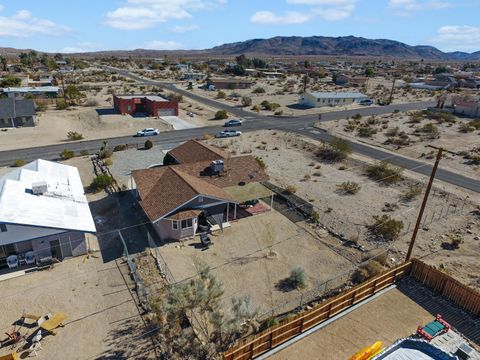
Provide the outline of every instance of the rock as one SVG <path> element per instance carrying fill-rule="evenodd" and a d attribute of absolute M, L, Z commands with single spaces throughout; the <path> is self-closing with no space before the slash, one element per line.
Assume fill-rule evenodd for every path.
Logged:
<path fill-rule="evenodd" d="M 472 239 L 476 240 L 480 240 L 480 237 L 478 236 L 476 236 Z"/>
<path fill-rule="evenodd" d="M 473 234 L 473 231 L 469 229 L 468 229 L 465 231 L 469 234 Z"/>
<path fill-rule="evenodd" d="M 425 226 L 421 229 L 425 231 L 429 231 L 429 227 L 427 226 Z"/>

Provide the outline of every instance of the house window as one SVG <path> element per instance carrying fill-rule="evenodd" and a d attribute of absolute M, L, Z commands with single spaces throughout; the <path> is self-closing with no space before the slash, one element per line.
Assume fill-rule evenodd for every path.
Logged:
<path fill-rule="evenodd" d="M 192 223 L 192 219 L 190 218 L 191 219 L 186 219 L 181 221 L 181 229 L 187 229 L 192 227 L 193 226 Z"/>
<path fill-rule="evenodd" d="M 177 220 L 173 220 L 172 223 L 172 229 L 174 230 L 178 230 L 178 222 Z"/>
<path fill-rule="evenodd" d="M 3 232 L 7 232 L 7 228 L 6 224 L 0 224 L 0 231 Z"/>
<path fill-rule="evenodd" d="M 127 111 L 131 111 L 131 106 L 129 105 L 127 105 Z"/>

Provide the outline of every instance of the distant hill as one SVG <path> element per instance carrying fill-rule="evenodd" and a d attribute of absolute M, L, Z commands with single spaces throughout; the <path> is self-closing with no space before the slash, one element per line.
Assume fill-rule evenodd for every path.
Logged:
<path fill-rule="evenodd" d="M 295 36 L 287 37 L 279 36 L 267 39 L 253 39 L 245 41 L 226 44 L 203 50 L 150 50 L 146 49 L 106 51 L 71 54 L 73 56 L 94 56 L 143 57 L 182 56 L 232 56 L 242 54 L 276 56 L 305 56 L 309 55 L 316 56 L 383 57 L 405 59 L 445 60 L 447 61 L 464 60 L 480 61 L 480 51 L 472 53 L 460 52 L 443 52 L 432 46 L 421 45 L 413 46 L 397 41 L 385 39 L 368 39 L 354 36 L 336 37 L 313 36 L 309 37 L 301 37 Z M 14 56 L 25 50 L 20 50 L 9 48 L 0 48 L 0 54 Z"/>

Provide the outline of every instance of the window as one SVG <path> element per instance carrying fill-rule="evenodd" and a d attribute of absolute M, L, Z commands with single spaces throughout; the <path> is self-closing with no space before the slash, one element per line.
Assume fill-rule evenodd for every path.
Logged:
<path fill-rule="evenodd" d="M 7 228 L 6 224 L 0 224 L 0 231 L 3 232 L 7 232 Z"/>
<path fill-rule="evenodd" d="M 191 219 L 186 219 L 181 221 L 181 229 L 185 229 L 190 228 L 193 226 L 192 223 L 192 219 L 190 218 Z"/>
<path fill-rule="evenodd" d="M 129 105 L 127 105 L 127 111 L 131 111 L 131 106 Z"/>
<path fill-rule="evenodd" d="M 177 220 L 173 220 L 172 223 L 172 228 L 173 230 L 177 230 L 178 228 L 178 222 Z"/>

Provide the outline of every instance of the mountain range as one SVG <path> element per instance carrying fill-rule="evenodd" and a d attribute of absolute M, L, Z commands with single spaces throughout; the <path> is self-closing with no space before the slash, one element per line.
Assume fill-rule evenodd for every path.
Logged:
<path fill-rule="evenodd" d="M 333 56 L 364 57 L 383 57 L 403 59 L 416 59 L 454 61 L 480 61 L 480 51 L 472 53 L 460 52 L 443 52 L 433 46 L 423 45 L 412 46 L 401 42 L 385 39 L 369 39 L 354 36 L 336 37 L 315 36 L 305 37 L 293 36 L 289 37 L 278 36 L 267 39 L 253 39 L 245 41 L 225 44 L 208 49 L 200 50 L 150 50 L 146 49 L 126 50 L 110 50 L 72 54 L 70 55 L 97 56 L 123 56 L 160 57 L 167 54 L 173 56 L 231 56 L 245 54 L 261 56 Z M 9 48 L 0 48 L 0 54 L 14 56 L 25 50 Z"/>

